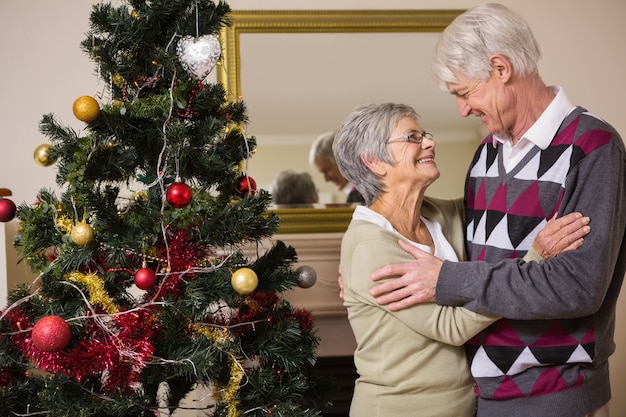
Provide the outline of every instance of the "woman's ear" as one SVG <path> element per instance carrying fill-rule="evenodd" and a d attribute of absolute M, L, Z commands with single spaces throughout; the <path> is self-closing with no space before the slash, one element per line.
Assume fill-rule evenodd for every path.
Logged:
<path fill-rule="evenodd" d="M 361 155 L 361 161 L 375 174 L 382 177 L 386 175 L 387 171 L 385 164 L 381 161 L 377 159 L 375 159 L 371 160 L 366 157 L 363 155 Z"/>

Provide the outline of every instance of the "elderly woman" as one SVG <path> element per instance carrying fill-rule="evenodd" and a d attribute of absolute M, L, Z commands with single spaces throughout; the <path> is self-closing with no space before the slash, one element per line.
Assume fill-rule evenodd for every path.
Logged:
<path fill-rule="evenodd" d="M 477 333 L 495 321 L 496 317 L 484 316 L 459 307 L 439 306 L 433 303 L 419 304 L 401 311 L 390 311 L 386 306 L 379 306 L 369 292 L 374 283 L 370 278 L 372 272 L 388 264 L 415 261 L 397 243 L 402 239 L 443 259 L 456 261 L 464 259 L 463 248 L 462 202 L 425 199 L 425 191 L 440 175 L 435 160 L 435 144 L 432 134 L 426 132 L 418 122 L 418 114 L 408 105 L 387 103 L 360 106 L 355 109 L 336 133 L 333 149 L 341 173 L 358 188 L 365 200 L 365 206 L 356 207 L 351 223 L 342 241 L 341 258 L 344 303 L 357 343 L 354 359 L 358 374 L 349 415 L 356 417 L 372 416 L 469 417 L 475 415 L 475 397 L 471 378 L 462 345 Z M 538 250 L 529 252 L 528 259 L 540 260 L 538 253 L 547 252 L 542 245 Z M 549 254 L 553 255 L 565 247 L 559 247 Z"/>
<path fill-rule="evenodd" d="M 270 190 L 273 199 L 273 203 L 278 206 L 301 207 L 311 207 L 319 201 L 319 197 L 317 188 L 311 175 L 307 172 L 299 172 L 289 169 L 280 172 L 271 185 Z"/>

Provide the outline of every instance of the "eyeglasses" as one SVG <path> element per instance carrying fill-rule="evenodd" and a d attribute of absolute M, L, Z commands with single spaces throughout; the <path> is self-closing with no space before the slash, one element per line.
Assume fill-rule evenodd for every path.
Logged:
<path fill-rule="evenodd" d="M 433 134 L 426 132 L 410 131 L 403 134 L 402 137 L 392 140 L 391 140 L 386 143 L 408 142 L 416 144 L 422 144 L 424 137 L 430 140 L 434 140 Z"/>

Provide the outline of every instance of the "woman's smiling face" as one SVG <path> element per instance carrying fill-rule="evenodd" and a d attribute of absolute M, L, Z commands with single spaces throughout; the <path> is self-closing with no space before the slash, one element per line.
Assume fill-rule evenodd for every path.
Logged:
<path fill-rule="evenodd" d="M 424 130 L 414 119 L 404 118 L 398 122 L 387 143 L 391 157 L 395 163 L 387 166 L 387 172 L 385 182 L 388 187 L 393 187 L 400 184 L 407 183 L 411 186 L 427 187 L 439 177 L 440 173 L 435 162 L 435 143 L 430 134 L 426 134 Z M 411 139 L 419 141 L 421 137 L 421 143 L 413 143 Z M 407 135 L 408 140 L 403 136 Z"/>

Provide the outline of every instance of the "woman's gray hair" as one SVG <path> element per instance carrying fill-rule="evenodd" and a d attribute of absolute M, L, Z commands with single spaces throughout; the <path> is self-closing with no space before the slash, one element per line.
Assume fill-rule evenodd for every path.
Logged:
<path fill-rule="evenodd" d="M 365 164 L 362 159 L 363 158 L 369 161 L 379 160 L 392 165 L 395 163 L 388 151 L 387 143 L 393 131 L 401 119 L 408 118 L 418 121 L 419 116 L 413 108 L 407 105 L 391 103 L 369 104 L 357 106 L 346 119 L 336 133 L 333 145 L 333 150 L 338 167 L 342 175 L 355 186 L 365 199 L 365 205 L 369 206 L 385 191 L 380 177 L 372 172 Z"/>
<path fill-rule="evenodd" d="M 518 14 L 499 4 L 491 3 L 477 6 L 468 10 L 455 18 L 451 24 L 444 30 L 435 48 L 431 69 L 433 80 L 443 91 L 448 91 L 447 83 L 459 83 L 453 72 L 459 73 L 473 79 L 488 80 L 492 69 L 489 58 L 494 54 L 500 54 L 506 57 L 512 65 L 514 72 L 519 75 L 527 75 L 537 71 L 537 63 L 541 56 L 540 48 L 527 22 Z"/>
<path fill-rule="evenodd" d="M 293 170 L 284 170 L 279 173 L 270 187 L 270 191 L 274 203 L 281 205 L 311 205 L 318 202 L 319 198 L 317 188 L 311 175 L 307 172 L 297 172 Z"/>

